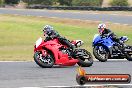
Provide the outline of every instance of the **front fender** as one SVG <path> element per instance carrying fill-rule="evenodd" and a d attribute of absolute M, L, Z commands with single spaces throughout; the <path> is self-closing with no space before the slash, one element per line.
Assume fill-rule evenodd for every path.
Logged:
<path fill-rule="evenodd" d="M 50 45 L 46 45 L 45 48 L 51 51 L 53 54 L 55 58 L 55 63 L 57 63 L 58 59 L 58 49 L 54 48 Z"/>
<path fill-rule="evenodd" d="M 109 47 L 104 44 L 100 43 L 97 44 L 93 46 L 95 47 L 96 46 L 101 46 L 105 47 L 110 54 L 111 56 L 112 54 L 112 47 Z"/>

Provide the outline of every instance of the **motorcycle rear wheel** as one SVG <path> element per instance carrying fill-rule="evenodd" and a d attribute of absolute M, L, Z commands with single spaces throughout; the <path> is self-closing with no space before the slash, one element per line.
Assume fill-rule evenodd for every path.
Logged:
<path fill-rule="evenodd" d="M 128 61 L 132 61 L 132 55 L 130 54 L 126 54 L 126 58 Z"/>
<path fill-rule="evenodd" d="M 131 52 L 127 52 L 126 54 L 126 58 L 128 61 L 132 61 L 132 46 L 128 46 L 129 48 L 130 50 L 131 48 Z"/>
<path fill-rule="evenodd" d="M 91 54 L 91 53 L 84 49 L 81 49 L 83 52 L 84 53 L 88 56 L 85 56 L 88 58 L 86 58 L 83 56 L 82 56 L 78 58 L 79 62 L 77 64 L 82 67 L 88 67 L 92 66 L 93 62 L 93 58 Z"/>
<path fill-rule="evenodd" d="M 34 60 L 36 63 L 38 65 L 43 68 L 51 68 L 54 64 L 53 54 L 50 52 L 48 52 L 48 55 L 44 57 L 42 56 L 41 52 L 36 52 L 34 55 Z M 46 60 L 47 60 L 47 61 L 46 62 Z"/>

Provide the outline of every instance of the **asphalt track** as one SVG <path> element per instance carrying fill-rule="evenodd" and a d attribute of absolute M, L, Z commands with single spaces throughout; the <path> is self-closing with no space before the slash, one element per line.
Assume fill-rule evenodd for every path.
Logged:
<path fill-rule="evenodd" d="M 56 66 L 52 68 L 41 68 L 34 62 L 0 62 L 0 88 L 12 88 L 29 87 L 38 87 L 55 86 L 77 86 L 76 80 L 75 79 L 77 71 L 78 66 L 66 67 L 62 67 Z M 84 68 L 88 74 L 96 73 L 99 74 L 111 74 L 109 73 L 116 74 L 128 74 L 132 75 L 132 62 L 131 62 L 124 60 L 109 60 L 109 61 L 104 63 L 96 61 L 94 62 L 93 66 Z M 132 81 L 131 84 L 132 86 Z"/>
<path fill-rule="evenodd" d="M 23 10 L 7 9 L 0 9 L 0 14 L 14 14 L 25 15 L 38 16 L 51 17 L 66 18 L 74 19 L 87 20 L 97 21 L 106 22 L 116 23 L 125 24 L 131 25 L 132 23 L 132 16 L 115 15 L 114 14 L 113 15 L 111 14 L 100 14 L 88 13 L 84 13 L 80 12 L 82 13 L 76 12 L 63 12 L 65 11 L 61 12 L 55 11 L 49 10 L 51 11 L 47 10 Z"/>
<path fill-rule="evenodd" d="M 59 67 L 57 66 L 53 68 L 41 68 L 38 66 L 33 62 L 0 62 L 0 88 L 14 88 L 33 87 L 43 87 L 41 88 L 48 86 L 76 86 L 77 84 L 75 80 L 76 73 L 77 69 L 77 66 L 69 67 Z M 123 16 L 103 14 L 96 14 L 84 13 L 86 14 L 81 13 L 63 12 L 59 12 L 44 10 L 45 11 L 27 10 L 22 10 L 4 9 L 0 9 L 0 14 L 13 14 L 26 15 L 39 16 L 52 17 L 67 18 L 74 19 L 89 20 L 107 22 L 118 23 L 123 24 L 127 24 L 131 25 L 132 23 L 132 16 Z M 92 67 L 83 68 L 87 71 L 87 73 L 93 74 L 91 73 L 104 74 L 111 74 L 109 73 L 118 74 L 128 74 L 132 75 L 132 62 L 127 61 L 123 60 L 112 60 L 114 61 L 109 60 L 109 61 L 104 63 L 95 61 Z M 127 87 L 130 88 L 132 87 Z"/>

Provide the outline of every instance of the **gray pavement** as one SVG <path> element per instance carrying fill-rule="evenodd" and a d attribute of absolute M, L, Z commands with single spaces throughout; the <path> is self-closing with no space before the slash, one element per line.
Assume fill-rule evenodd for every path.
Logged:
<path fill-rule="evenodd" d="M 56 66 L 53 68 L 41 68 L 34 62 L 0 62 L 0 88 L 12 88 L 29 87 L 38 87 L 55 86 L 73 86 L 77 85 L 75 78 L 76 77 L 77 69 L 78 66 L 66 67 L 62 67 Z M 113 61 L 109 60 L 109 61 L 104 63 L 96 61 L 97 62 L 94 62 L 93 66 L 89 67 L 85 67 L 86 72 L 90 74 L 94 73 L 101 74 L 111 74 L 109 73 L 118 74 L 128 74 L 132 75 L 132 62 L 121 60 L 122 61 L 115 60 Z"/>
<path fill-rule="evenodd" d="M 51 11 L 47 10 L 29 10 L 31 9 L 27 10 L 23 10 L 7 9 L 0 9 L 0 14 L 12 14 L 27 15 L 37 16 L 52 17 L 67 18 L 74 19 L 89 20 L 96 21 L 107 22 L 118 23 L 123 24 L 127 24 L 131 25 L 132 23 L 132 16 L 128 16 L 118 15 L 120 16 L 116 15 L 104 14 L 99 14 L 87 13 L 83 13 L 67 12 L 60 12 L 49 10 Z"/>

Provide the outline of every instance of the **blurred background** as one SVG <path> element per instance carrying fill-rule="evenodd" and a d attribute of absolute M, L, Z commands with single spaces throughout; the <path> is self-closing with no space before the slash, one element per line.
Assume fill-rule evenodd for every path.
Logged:
<path fill-rule="evenodd" d="M 78 6 L 87 6 L 92 7 L 90 6 L 95 7 L 114 7 L 112 6 L 117 7 L 125 7 L 130 6 L 128 7 L 132 6 L 132 0 L 0 0 L 0 6 L 3 7 L 8 7 L 12 8 L 10 7 L 14 8 L 12 7 L 17 8 L 39 8 L 43 9 L 41 8 L 46 8 L 46 6 L 54 6 L 52 7 L 59 6 L 64 6 L 62 7 L 67 6 L 73 7 Z M 69 9 L 77 9 L 77 8 L 66 8 Z M 58 8 L 53 8 L 56 9 Z M 78 8 L 78 10 L 79 9 L 81 8 Z"/>

